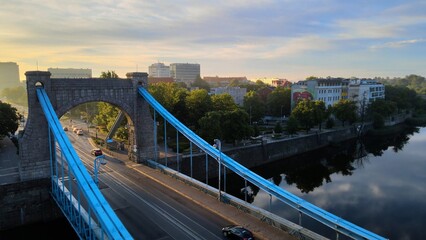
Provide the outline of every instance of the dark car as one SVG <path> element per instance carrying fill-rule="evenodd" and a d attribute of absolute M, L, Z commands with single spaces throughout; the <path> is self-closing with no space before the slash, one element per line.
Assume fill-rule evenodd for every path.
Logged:
<path fill-rule="evenodd" d="M 234 225 L 230 225 L 223 228 L 222 227 L 222 231 L 223 235 L 229 239 L 237 239 L 250 240 L 254 240 L 254 236 L 253 236 L 252 232 L 245 228 L 241 226 Z"/>
<path fill-rule="evenodd" d="M 95 156 L 99 156 L 103 154 L 101 149 L 93 149 L 92 151 L 91 149 L 91 154 Z"/>

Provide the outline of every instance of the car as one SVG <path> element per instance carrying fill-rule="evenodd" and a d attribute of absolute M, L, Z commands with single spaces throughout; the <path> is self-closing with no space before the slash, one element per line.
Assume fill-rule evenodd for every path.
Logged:
<path fill-rule="evenodd" d="M 76 134 L 79 135 L 83 135 L 83 130 L 80 129 L 76 131 Z"/>
<path fill-rule="evenodd" d="M 102 150 L 100 149 L 92 149 L 91 152 L 92 155 L 97 156 L 103 155 Z"/>
<path fill-rule="evenodd" d="M 63 127 L 64 132 L 65 131 L 68 131 L 68 128 L 67 127 Z"/>
<path fill-rule="evenodd" d="M 229 239 L 237 239 L 250 240 L 254 240 L 254 236 L 251 231 L 241 226 L 237 225 L 230 225 L 222 228 L 222 232 L 225 237 Z"/>

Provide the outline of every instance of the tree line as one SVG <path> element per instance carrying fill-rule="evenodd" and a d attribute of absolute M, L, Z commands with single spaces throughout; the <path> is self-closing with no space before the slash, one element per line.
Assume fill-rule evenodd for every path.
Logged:
<path fill-rule="evenodd" d="M 237 105 L 229 94 L 209 95 L 209 84 L 199 77 L 193 85 L 199 88 L 191 91 L 180 83 L 160 83 L 148 86 L 148 90 L 154 97 L 158 101 L 179 120 L 198 134 L 207 141 L 211 142 L 217 137 L 227 142 L 234 143 L 259 134 L 260 123 L 265 116 L 286 117 L 286 125 L 281 127 L 281 122 L 277 123 L 274 129 L 275 133 L 285 132 L 291 135 L 302 129 L 308 131 L 317 125 L 320 131 L 322 127 L 331 128 L 335 125 L 335 120 L 339 120 L 343 127 L 346 123 L 352 124 L 358 121 L 374 121 L 376 127 L 382 127 L 384 120 L 395 114 L 407 111 L 413 111 L 417 113 L 425 113 L 425 102 L 420 96 L 417 91 L 421 92 L 421 88 L 413 86 L 422 86 L 426 80 L 422 77 L 411 75 L 403 79 L 392 80 L 388 79 L 377 79 L 385 84 L 385 99 L 377 100 L 366 106 L 356 102 L 345 99 L 341 100 L 332 106 L 325 106 L 324 101 L 312 100 L 304 100 L 299 102 L 291 110 L 291 89 L 281 87 L 273 88 L 261 81 L 252 84 L 233 82 L 229 86 L 246 87 L 247 91 L 242 106 Z M 71 110 L 68 115 L 81 117 L 101 130 L 106 132 L 110 130 L 119 111 L 118 108 L 107 103 L 100 102 L 83 104 Z M 117 137 L 124 140 L 128 138 L 126 119 L 118 130 Z M 110 71 L 101 73 L 101 78 L 118 78 L 114 71 Z M 175 129 L 166 127 L 166 135 L 173 139 L 176 135 Z M 158 127 L 159 142 L 164 134 L 164 128 Z M 21 97 L 27 93 L 20 87 L 16 89 Z M 157 117 L 158 124 L 164 124 L 164 119 Z M 3 133 L 7 125 L 1 125 Z M 1 113 L 2 119 L 9 115 Z M 8 121 L 17 121 L 14 117 Z M 14 98 L 8 95 L 8 99 Z"/>

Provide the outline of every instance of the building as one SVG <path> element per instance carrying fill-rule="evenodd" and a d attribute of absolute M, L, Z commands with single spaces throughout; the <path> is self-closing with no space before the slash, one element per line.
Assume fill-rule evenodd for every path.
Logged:
<path fill-rule="evenodd" d="M 285 87 L 283 88 L 291 87 L 292 83 L 286 79 L 275 79 L 277 80 L 272 80 L 272 84 L 270 84 L 274 87 Z"/>
<path fill-rule="evenodd" d="M 240 106 L 243 106 L 244 101 L 244 97 L 247 91 L 247 89 L 246 88 L 234 87 L 219 87 L 215 88 L 211 88 L 210 93 L 210 95 L 216 95 L 226 93 L 230 94 L 236 104 Z"/>
<path fill-rule="evenodd" d="M 348 90 L 348 99 L 357 102 L 358 107 L 367 105 L 377 99 L 385 99 L 385 88 L 383 84 L 376 81 L 372 79 L 354 79 L 350 80 Z"/>
<path fill-rule="evenodd" d="M 19 66 L 14 62 L 0 62 L 0 90 L 6 88 L 16 87 L 20 85 L 19 70 Z"/>
<path fill-rule="evenodd" d="M 200 65 L 198 64 L 184 63 L 174 63 L 170 64 L 170 76 L 177 82 L 184 82 L 188 87 L 198 78 L 196 77 L 200 77 Z"/>
<path fill-rule="evenodd" d="M 92 70 L 90 69 L 84 69 L 66 68 L 48 68 L 48 70 L 51 74 L 51 78 L 92 78 Z"/>
<path fill-rule="evenodd" d="M 342 99 L 348 99 L 357 102 L 359 107 L 361 102 L 370 103 L 376 99 L 380 98 L 384 98 L 384 93 L 385 89 L 383 85 L 375 80 L 369 79 L 355 79 L 333 78 L 321 78 L 299 81 L 291 86 L 291 106 L 294 107 L 297 102 L 302 99 L 320 100 L 325 102 L 326 108 L 333 105 Z"/>
<path fill-rule="evenodd" d="M 215 87 L 226 87 L 233 82 L 236 81 L 240 84 L 243 84 L 251 82 L 245 77 L 220 77 L 216 76 L 214 77 L 206 76 L 208 77 L 203 77 L 203 80 L 207 82 L 210 86 Z"/>
<path fill-rule="evenodd" d="M 170 66 L 167 66 L 162 63 L 158 62 L 160 63 L 155 63 L 148 67 L 148 73 L 150 77 L 153 77 L 160 78 L 167 77 L 165 78 L 171 77 L 170 70 Z"/>

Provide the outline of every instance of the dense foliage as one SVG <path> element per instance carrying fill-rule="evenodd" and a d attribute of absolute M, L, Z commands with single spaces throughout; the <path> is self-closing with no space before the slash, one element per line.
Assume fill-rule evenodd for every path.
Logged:
<path fill-rule="evenodd" d="M 398 87 L 407 87 L 407 88 L 412 90 L 419 94 L 426 94 L 426 81 L 425 77 L 412 74 L 402 78 L 376 78 L 377 80 L 385 85 L 388 85 Z"/>
<path fill-rule="evenodd" d="M 10 136 L 14 135 L 19 126 L 19 122 L 18 122 L 21 117 L 17 111 L 17 109 L 9 104 L 8 103 L 4 103 L 0 101 L 0 138 L 2 139 L 6 136 Z"/>

